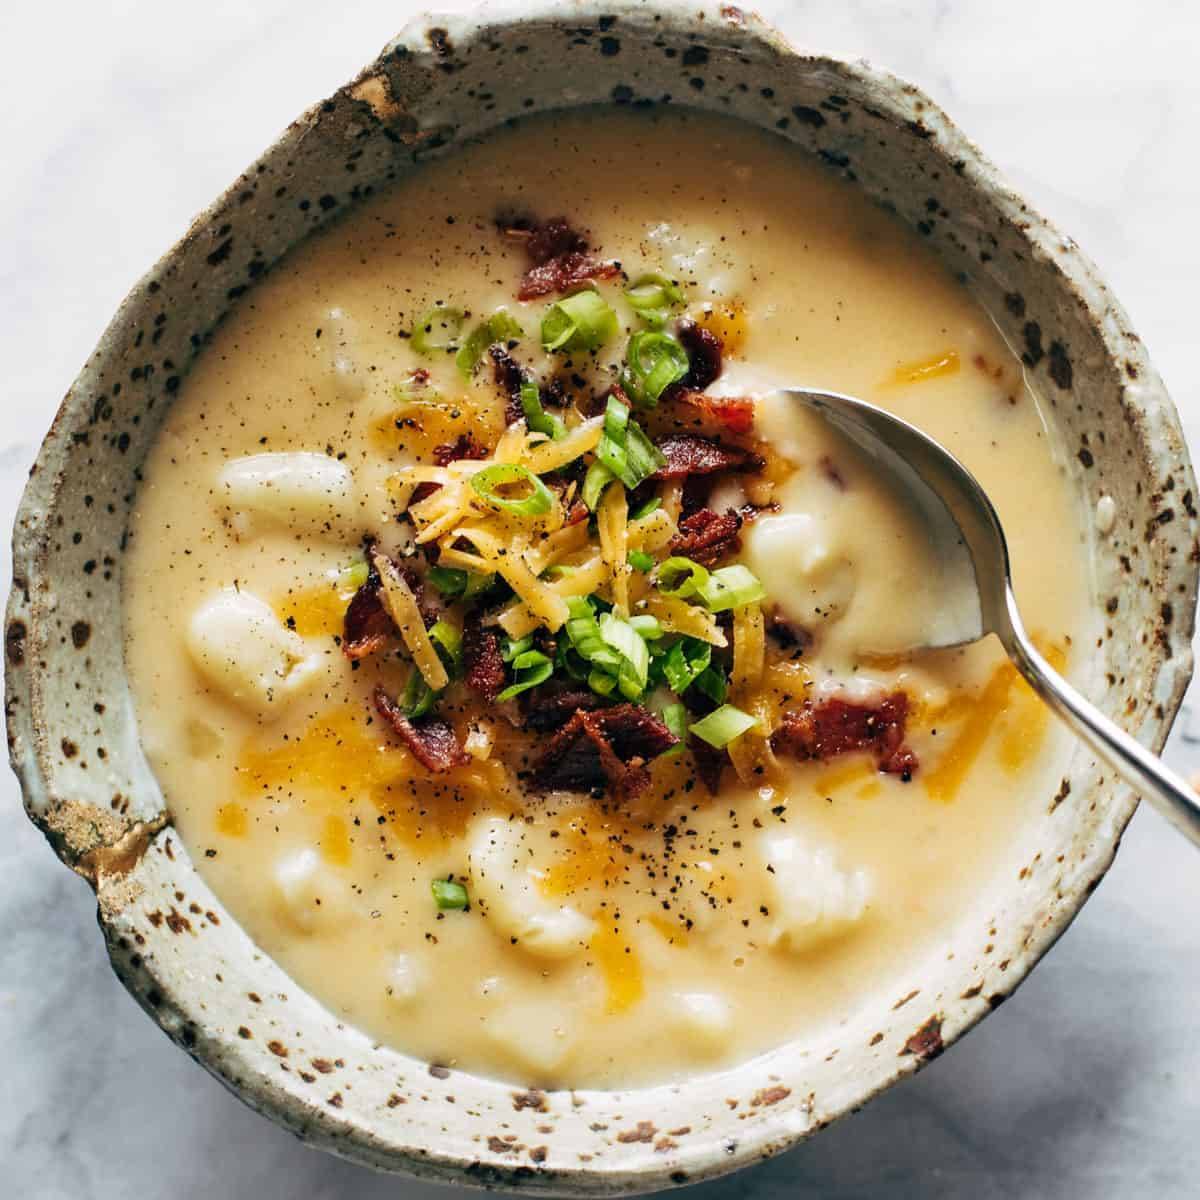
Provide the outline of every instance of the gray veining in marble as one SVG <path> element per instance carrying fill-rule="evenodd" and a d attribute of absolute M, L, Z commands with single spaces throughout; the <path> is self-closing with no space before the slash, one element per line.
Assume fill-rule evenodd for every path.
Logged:
<path fill-rule="evenodd" d="M 62 394 L 127 288 L 198 210 L 301 109 L 348 78 L 417 6 L 403 3 L 211 0 L 203 6 L 147 0 L 1 6 L 0 41 L 8 50 L 0 90 L 7 153 L 0 193 L 0 352 L 6 383 L 0 417 L 0 520 L 7 527 L 37 444 Z M 1146 809 L 1135 816 L 1114 869 L 1070 931 L 1014 998 L 925 1072 L 793 1154 L 697 1191 L 709 1196 L 920 1197 L 1185 1198 L 1200 1192 L 1200 961 L 1200 859 Z M 772 0 L 757 6 L 803 44 L 884 64 L 927 88 L 1048 215 L 1073 234 L 1105 272 L 1143 335 L 1182 413 L 1193 447 L 1200 446 L 1200 362 L 1196 361 L 1200 119 L 1200 8 L 1183 0 L 961 2 L 829 0 L 821 4 Z M 121 990 L 106 965 L 87 887 L 62 869 L 20 812 L 14 780 L 0 782 L 0 1197 L 95 1200 L 164 1196 L 305 1200 L 446 1194 L 441 1189 L 381 1177 L 309 1150 L 244 1108 L 165 1040 Z M 1200 692 L 1194 687 L 1167 754 L 1179 770 L 1200 771 Z"/>

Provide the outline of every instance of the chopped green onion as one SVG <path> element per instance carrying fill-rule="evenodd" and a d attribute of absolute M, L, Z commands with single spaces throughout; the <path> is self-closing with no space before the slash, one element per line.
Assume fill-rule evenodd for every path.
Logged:
<path fill-rule="evenodd" d="M 519 656 L 533 649 L 533 635 L 531 634 L 515 640 L 504 637 L 501 646 L 501 657 L 503 662 L 511 663 Z"/>
<path fill-rule="evenodd" d="M 527 650 L 512 659 L 514 682 L 496 696 L 498 701 L 507 701 L 549 679 L 554 670 L 554 664 L 547 655 L 537 650 Z"/>
<path fill-rule="evenodd" d="M 466 590 L 468 582 L 468 572 L 460 569 L 434 566 L 428 569 L 426 579 L 444 596 L 453 599 L 463 595 Z"/>
<path fill-rule="evenodd" d="M 436 905 L 439 910 L 462 910 L 467 907 L 469 899 L 467 890 L 464 885 L 449 879 L 444 880 L 436 879 L 431 882 L 431 890 Z"/>
<path fill-rule="evenodd" d="M 441 399 L 440 393 L 428 385 L 428 373 L 423 371 L 415 372 L 405 380 L 392 386 L 392 392 L 394 399 L 399 403 L 438 403 Z"/>
<path fill-rule="evenodd" d="M 695 687 L 716 704 L 720 705 L 725 702 L 728 691 L 728 685 L 726 677 L 714 666 L 710 665 L 695 678 Z"/>
<path fill-rule="evenodd" d="M 644 518 L 656 511 L 661 507 L 661 499 L 658 497 L 653 497 L 639 507 L 629 515 L 629 520 L 639 520 Z"/>
<path fill-rule="evenodd" d="M 629 489 L 635 488 L 663 464 L 665 460 L 637 424 L 629 419 L 629 408 L 614 394 L 610 394 L 607 401 L 603 433 L 596 450 L 597 461 L 601 463 Z"/>
<path fill-rule="evenodd" d="M 659 565 L 655 581 L 659 591 L 666 595 L 686 599 L 696 596 L 709 580 L 709 573 L 706 568 L 690 559 L 682 556 L 671 556 Z"/>
<path fill-rule="evenodd" d="M 597 350 L 617 332 L 617 314 L 595 290 L 584 290 L 551 304 L 542 320 L 541 335 L 543 346 L 547 352 L 580 350 L 584 351 Z"/>
<path fill-rule="evenodd" d="M 548 581 L 568 577 L 576 572 L 577 568 L 573 566 L 565 564 L 553 564 L 541 573 L 540 578 Z"/>
<path fill-rule="evenodd" d="M 659 708 L 659 715 L 663 722 L 671 733 L 680 739 L 680 743 L 668 750 L 659 757 L 668 758 L 676 757 L 683 752 L 687 731 L 687 710 L 681 702 L 674 702 L 663 705 Z"/>
<path fill-rule="evenodd" d="M 597 668 L 592 670 L 589 674 L 587 680 L 589 687 L 600 695 L 607 696 L 613 692 L 617 685 L 617 678 Z"/>
<path fill-rule="evenodd" d="M 663 676 L 671 690 L 680 695 L 709 667 L 711 660 L 711 647 L 706 643 L 694 638 L 684 637 L 671 646 L 663 662 Z"/>
<path fill-rule="evenodd" d="M 639 277 L 624 293 L 629 304 L 646 324 L 655 329 L 660 329 L 669 317 L 672 307 L 683 303 L 682 292 L 675 283 L 660 273 L 647 273 Z"/>
<path fill-rule="evenodd" d="M 544 483 L 527 468 L 516 464 L 506 463 L 487 467 L 470 477 L 472 488 L 482 499 L 498 511 L 522 518 L 531 518 L 539 516 L 549 511 L 553 502 L 552 495 Z M 530 490 L 527 495 L 516 499 L 501 495 L 498 488 L 524 482 Z"/>
<path fill-rule="evenodd" d="M 539 388 L 532 380 L 524 380 L 521 385 L 519 395 L 527 426 L 531 432 L 542 433 L 555 440 L 564 436 L 566 431 L 563 421 L 556 415 L 546 413 L 541 402 Z"/>
<path fill-rule="evenodd" d="M 414 667 L 409 674 L 404 690 L 400 697 L 400 706 L 407 717 L 414 719 L 425 715 L 431 711 L 439 694 L 429 687 L 420 671 Z"/>
<path fill-rule="evenodd" d="M 649 652 L 645 641 L 630 623 L 610 612 L 602 615 L 598 623 L 601 636 L 606 644 L 618 653 L 621 659 L 617 677 L 618 687 L 628 700 L 638 700 L 645 690 L 648 682 Z"/>
<path fill-rule="evenodd" d="M 621 375 L 621 386 L 638 407 L 654 407 L 667 387 L 683 378 L 691 367 L 686 351 L 678 339 L 667 333 L 641 330 L 630 338 L 626 356 L 627 364 Z"/>
<path fill-rule="evenodd" d="M 645 641 L 654 641 L 659 639 L 664 635 L 664 631 L 657 618 L 649 614 L 631 616 L 627 621 Z"/>
<path fill-rule="evenodd" d="M 456 365 L 462 377 L 470 379 L 482 356 L 489 346 L 499 342 L 507 342 L 522 337 L 524 332 L 521 326 L 504 308 L 499 308 L 486 320 L 477 325 L 460 348 L 455 359 Z"/>
<path fill-rule="evenodd" d="M 604 643 L 591 601 L 582 597 L 568 597 L 567 601 L 569 617 L 564 627 L 573 649 L 586 661 L 615 671 L 619 668 L 620 660 L 616 653 Z"/>
<path fill-rule="evenodd" d="M 628 564 L 641 573 L 649 572 L 655 565 L 655 560 L 653 556 L 639 549 L 636 549 L 629 552 L 628 557 Z"/>
<path fill-rule="evenodd" d="M 345 567 L 339 572 L 337 578 L 337 587 L 341 590 L 357 590 L 367 583 L 369 575 L 369 564 L 364 560 Z"/>
<path fill-rule="evenodd" d="M 427 632 L 452 674 L 457 673 L 462 666 L 462 635 L 460 630 L 443 619 L 439 619 Z"/>
<path fill-rule="evenodd" d="M 447 351 L 458 347 L 458 340 L 466 315 L 461 309 L 448 307 L 436 306 L 425 313 L 414 328 L 411 337 L 412 348 L 420 355 L 429 355 L 438 350 Z"/>
<path fill-rule="evenodd" d="M 746 566 L 735 564 L 713 571 L 709 579 L 698 586 L 697 593 L 700 600 L 709 611 L 715 613 L 757 602 L 766 597 L 766 589 L 758 579 Z"/>
<path fill-rule="evenodd" d="M 732 705 L 725 704 L 690 726 L 690 732 L 717 749 L 721 749 L 758 724 L 758 719 Z"/>
<path fill-rule="evenodd" d="M 597 459 L 591 463 L 585 476 L 582 492 L 582 498 L 585 505 L 592 513 L 596 510 L 602 493 L 605 487 L 614 480 L 615 476 L 611 470 Z"/>

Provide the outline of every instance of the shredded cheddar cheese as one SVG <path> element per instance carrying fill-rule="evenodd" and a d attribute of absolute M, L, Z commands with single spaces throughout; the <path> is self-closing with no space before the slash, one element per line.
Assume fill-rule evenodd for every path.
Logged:
<path fill-rule="evenodd" d="M 443 690 L 449 683 L 449 677 L 432 641 L 429 637 L 415 597 L 406 580 L 388 556 L 377 551 L 372 554 L 372 560 L 379 574 L 382 586 L 382 601 L 398 630 L 415 664 L 428 686 L 435 691 Z"/>

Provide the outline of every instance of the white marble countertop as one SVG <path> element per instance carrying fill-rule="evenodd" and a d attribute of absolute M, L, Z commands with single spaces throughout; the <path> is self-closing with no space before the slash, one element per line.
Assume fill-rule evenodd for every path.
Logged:
<path fill-rule="evenodd" d="M 301 110 L 352 75 L 419 5 L 368 0 L 212 0 L 201 6 L 158 0 L 72 1 L 1 6 L 0 39 L 9 51 L 0 84 L 7 162 L 0 194 L 0 355 L 8 381 L 0 417 L 0 523 L 7 527 L 38 443 L 62 395 L 129 286 L 215 194 Z M 1066 936 L 1010 1002 L 919 1076 L 793 1153 L 692 1194 L 847 1197 L 1195 1197 L 1200 1176 L 1199 859 L 1151 810 L 1136 815 L 1113 870 Z M 823 5 L 767 0 L 757 6 L 807 47 L 874 60 L 926 87 L 1034 201 L 1092 254 L 1129 310 L 1180 408 L 1193 446 L 1200 445 L 1200 361 L 1197 344 L 1200 82 L 1200 6 L 1175 0 L 1096 4 L 1093 0 L 832 1 Z M 122 1200 L 127 1197 L 367 1198 L 445 1194 L 442 1190 L 379 1176 L 308 1149 L 245 1108 L 171 1045 L 127 997 L 107 968 L 88 887 L 65 871 L 22 815 L 14 779 L 0 777 L 0 1194 L 13 1197 Z M 1194 687 L 1167 754 L 1177 768 L 1200 770 L 1200 695 Z"/>

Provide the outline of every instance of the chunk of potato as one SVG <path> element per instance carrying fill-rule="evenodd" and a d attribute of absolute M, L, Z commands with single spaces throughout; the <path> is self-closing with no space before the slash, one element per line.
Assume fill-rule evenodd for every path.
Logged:
<path fill-rule="evenodd" d="M 514 939 L 517 947 L 532 955 L 547 958 L 564 958 L 585 950 L 595 923 L 570 906 L 558 904 L 544 895 L 528 862 L 528 852 L 522 825 L 498 817 L 479 819 L 469 832 L 468 839 L 472 898 L 480 902 L 487 918 L 503 937 Z"/>
<path fill-rule="evenodd" d="M 260 716 L 274 716 L 315 681 L 322 666 L 322 656 L 294 632 L 286 628 L 268 604 L 248 592 L 226 588 L 210 598 L 194 613 L 186 632 L 186 643 L 194 664 L 207 681 L 238 705 Z"/>
<path fill-rule="evenodd" d="M 844 871 L 838 867 L 830 849 L 810 843 L 796 834 L 766 833 L 759 839 L 762 858 L 771 869 L 768 876 L 773 894 L 771 905 L 773 924 L 769 937 L 770 943 L 797 952 L 804 952 L 831 938 L 844 933 L 865 915 L 871 890 L 870 878 L 863 870 Z"/>
<path fill-rule="evenodd" d="M 234 514 L 239 530 L 251 521 L 261 521 L 303 531 L 326 529 L 352 522 L 357 500 L 352 473 L 346 464 L 321 453 L 297 451 L 256 454 L 230 460 L 222 467 L 217 479 L 218 498 Z"/>

